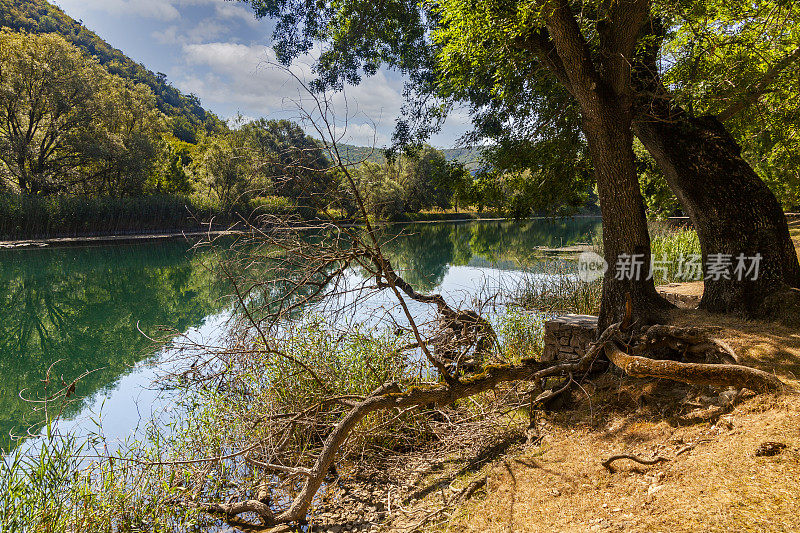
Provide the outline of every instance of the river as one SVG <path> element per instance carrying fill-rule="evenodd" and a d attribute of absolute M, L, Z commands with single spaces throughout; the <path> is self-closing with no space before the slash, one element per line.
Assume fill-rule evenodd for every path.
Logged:
<path fill-rule="evenodd" d="M 0 250 L 0 445 L 6 450 L 11 444 L 10 436 L 39 431 L 42 418 L 25 399 L 44 398 L 55 388 L 86 372 L 92 372 L 77 382 L 75 399 L 61 415 L 74 427 L 94 423 L 101 415 L 105 434 L 122 438 L 135 429 L 154 409 L 163 407 L 163 397 L 152 385 L 158 363 L 166 357 L 169 348 L 147 337 L 163 336 L 163 328 L 207 341 L 224 334 L 230 311 L 229 289 L 212 271 L 215 250 L 193 251 L 191 242 L 176 240 L 165 242 L 123 245 Z M 541 249 L 589 242 L 601 227 L 597 217 L 554 220 L 533 219 L 519 223 L 504 221 L 414 224 L 391 229 L 401 236 L 387 246 L 387 256 L 418 291 L 440 291 L 452 297 L 466 297 L 488 284 L 516 283 L 517 277 L 541 257 Z"/>

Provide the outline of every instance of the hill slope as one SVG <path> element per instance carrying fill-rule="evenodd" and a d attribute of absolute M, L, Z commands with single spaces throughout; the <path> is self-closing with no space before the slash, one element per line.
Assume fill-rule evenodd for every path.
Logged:
<path fill-rule="evenodd" d="M 383 149 L 352 145 L 348 144 L 339 144 L 338 147 L 344 158 L 351 162 L 357 162 L 365 160 L 377 163 L 383 163 L 385 160 Z M 452 148 L 448 149 L 441 149 L 448 161 L 454 161 L 462 163 L 469 169 L 477 168 L 480 155 L 480 150 L 476 148 Z"/>
<path fill-rule="evenodd" d="M 146 84 L 156 96 L 159 109 L 166 115 L 173 118 L 173 129 L 176 136 L 182 140 L 194 143 L 196 130 L 218 127 L 218 119 L 211 113 L 202 108 L 196 95 L 185 95 L 168 82 L 165 75 L 154 73 L 131 59 L 55 6 L 44 0 L 0 0 L 0 28 L 9 28 L 15 31 L 26 31 L 30 33 L 58 33 L 85 52 L 95 57 L 111 73 L 134 82 Z"/>

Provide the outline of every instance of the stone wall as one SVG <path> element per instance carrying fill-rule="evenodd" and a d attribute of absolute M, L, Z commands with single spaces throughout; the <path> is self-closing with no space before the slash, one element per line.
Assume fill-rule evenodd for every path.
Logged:
<path fill-rule="evenodd" d="M 565 359 L 573 359 L 581 357 L 585 354 L 589 344 L 595 340 L 597 328 L 597 316 L 570 314 L 557 317 L 545 323 L 544 349 L 542 361 L 546 362 Z"/>

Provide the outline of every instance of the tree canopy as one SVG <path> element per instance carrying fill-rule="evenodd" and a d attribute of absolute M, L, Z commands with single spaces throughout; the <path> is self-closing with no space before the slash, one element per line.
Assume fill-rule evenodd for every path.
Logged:
<path fill-rule="evenodd" d="M 54 34 L 32 35 L 3 31 L 0 35 L 0 158 L 4 180 L 26 194 L 81 191 L 105 195 L 112 191 L 134 193 L 141 191 L 154 163 L 164 122 L 149 89 L 141 85 L 137 86 L 110 75 L 96 62 L 86 57 L 63 38 Z"/>
<path fill-rule="evenodd" d="M 82 23 L 71 18 L 58 7 L 44 0 L 0 0 L 0 27 L 32 34 L 44 34 L 57 33 L 88 55 L 94 57 L 108 72 L 137 84 L 141 83 L 149 87 L 155 96 L 158 109 L 172 119 L 172 126 L 175 136 L 182 140 L 194 143 L 198 141 L 198 132 L 218 132 L 223 125 L 216 116 L 202 108 L 196 95 L 185 95 L 169 83 L 165 75 L 161 73 L 154 73 L 126 56 L 123 52 L 114 48 L 92 31 L 85 27 Z"/>

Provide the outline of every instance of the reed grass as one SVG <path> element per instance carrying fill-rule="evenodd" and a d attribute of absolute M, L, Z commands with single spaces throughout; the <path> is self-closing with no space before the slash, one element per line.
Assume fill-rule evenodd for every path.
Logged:
<path fill-rule="evenodd" d="M 602 296 L 602 279 L 590 282 L 584 282 L 578 278 L 575 263 L 568 261 L 549 261 L 540 264 L 526 277 L 515 298 L 516 303 L 528 310 L 536 310 L 549 314 L 564 314 L 568 313 L 598 315 Z M 698 236 L 694 230 L 684 227 L 677 227 L 661 223 L 651 223 L 651 253 L 657 267 L 663 265 L 665 269 L 653 268 L 653 277 L 656 285 L 688 281 L 685 268 L 681 271 L 679 264 L 694 255 L 701 254 Z M 602 255 L 601 235 L 597 235 L 592 242 L 592 250 Z M 649 274 L 649 265 L 643 268 L 643 275 Z"/>
<path fill-rule="evenodd" d="M 566 260 L 554 260 L 541 263 L 525 277 L 514 299 L 515 303 L 525 309 L 538 311 L 547 315 L 570 314 L 584 314 L 593 315 L 598 313 L 602 294 L 602 279 L 590 282 L 583 282 L 577 275 L 577 267 L 574 261 Z"/>
<path fill-rule="evenodd" d="M 662 224 L 652 224 L 651 229 L 651 252 L 653 260 L 658 267 L 663 265 L 664 269 L 654 268 L 653 277 L 656 285 L 678 282 L 690 281 L 685 268 L 680 271 L 680 264 L 693 256 L 700 256 L 701 252 L 698 234 L 692 229 L 681 227 L 677 228 Z"/>
<path fill-rule="evenodd" d="M 206 359 L 208 365 L 193 366 L 190 372 L 177 373 L 169 383 L 180 392 L 171 422 L 153 420 L 140 436 L 120 444 L 113 453 L 103 437 L 102 422 L 86 440 L 59 434 L 57 427 L 48 427 L 43 436 L 6 454 L 0 461 L 0 531 L 41 533 L 211 531 L 221 522 L 192 508 L 191 501 L 219 501 L 246 496 L 240 487 L 252 487 L 265 476 L 237 452 L 256 443 L 268 454 L 272 446 L 288 449 L 296 464 L 303 465 L 317 453 L 331 420 L 349 407 L 325 411 L 320 401 L 332 397 L 356 398 L 387 382 L 398 382 L 407 387 L 437 379 L 413 353 L 396 349 L 410 339 L 380 328 L 350 327 L 343 332 L 327 326 L 321 318 L 311 316 L 294 325 L 284 338 L 276 339 L 273 348 L 290 356 L 285 358 L 261 349 L 258 342 L 247 341 L 248 350 L 226 348 Z M 402 451 L 436 437 L 424 410 L 374 412 L 365 418 L 343 446 L 337 464 L 342 465 L 391 450 Z M 541 319 L 521 311 L 499 316 L 501 353 L 514 361 L 541 348 Z M 288 443 L 273 442 L 278 429 L 289 421 L 279 413 L 309 410 Z M 283 504 L 296 486 L 275 486 L 272 493 L 275 503 Z M 299 370 L 305 364 L 314 369 L 317 378 Z"/>
<path fill-rule="evenodd" d="M 298 207 L 285 199 L 276 197 L 256 198 L 247 204 L 224 209 L 206 197 L 196 195 L 188 197 L 170 195 L 131 197 L 72 197 L 64 196 L 36 197 L 17 195 L 1 195 L 0 200 L 0 239 L 7 240 L 129 234 L 208 229 L 207 223 L 211 223 L 220 228 L 226 228 L 231 224 L 243 219 L 265 214 L 281 216 L 296 214 L 302 218 L 311 218 L 316 215 L 313 209 Z"/>

